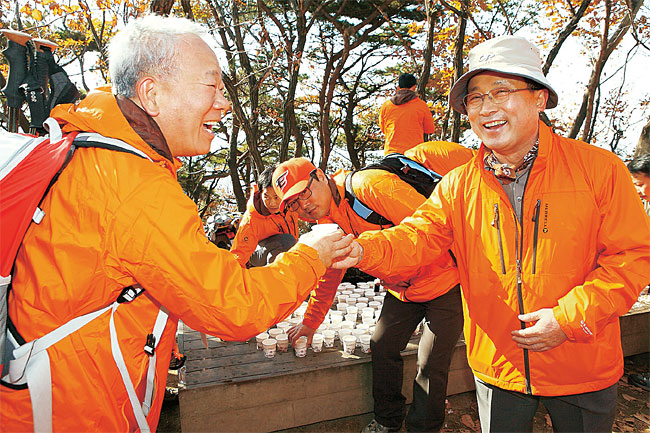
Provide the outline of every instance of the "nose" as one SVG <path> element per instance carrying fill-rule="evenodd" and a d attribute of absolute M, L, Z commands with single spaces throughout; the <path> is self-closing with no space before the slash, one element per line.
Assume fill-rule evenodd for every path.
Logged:
<path fill-rule="evenodd" d="M 480 114 L 483 115 L 488 115 L 494 113 L 497 109 L 497 105 L 489 94 L 485 94 L 481 105 Z"/>
<path fill-rule="evenodd" d="M 231 111 L 231 103 L 226 98 L 221 89 L 217 89 L 214 101 L 213 102 L 213 107 L 218 113 L 218 117 L 219 117 L 217 121 L 220 121 L 222 117 L 230 111 Z"/>

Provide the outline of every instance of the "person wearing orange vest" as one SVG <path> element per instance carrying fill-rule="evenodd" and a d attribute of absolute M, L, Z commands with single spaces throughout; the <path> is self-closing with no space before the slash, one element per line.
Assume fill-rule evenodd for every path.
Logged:
<path fill-rule="evenodd" d="M 424 134 L 431 134 L 435 132 L 435 125 L 429 108 L 425 102 L 415 94 L 416 86 L 416 79 L 412 74 L 404 73 L 399 76 L 397 89 L 393 97 L 384 102 L 380 110 L 379 119 L 380 129 L 385 136 L 384 154 L 395 153 L 402 153 L 424 141 Z"/>
<path fill-rule="evenodd" d="M 298 238 L 298 219 L 296 214 L 292 212 L 285 214 L 281 212 L 279 207 L 280 201 L 272 185 L 272 176 L 275 166 L 268 167 L 260 174 L 257 185 L 253 186 L 250 198 L 247 205 L 247 209 L 242 218 L 230 250 L 237 258 L 239 264 L 246 267 L 263 266 L 274 261 L 278 254 L 286 251 L 293 246 Z"/>
<path fill-rule="evenodd" d="M 408 431 L 438 431 L 444 426 L 447 377 L 451 357 L 462 328 L 461 307 L 456 267 L 451 256 L 448 252 L 436 261 L 408 274 L 395 273 L 385 277 L 383 283 L 388 289 L 381 315 L 371 341 L 374 409 L 375 418 L 364 431 L 398 431 L 405 418 Z M 336 223 L 345 232 L 356 236 L 366 231 L 390 227 L 372 224 L 357 214 L 345 197 L 345 184 L 349 171 L 339 170 L 330 178 L 304 158 L 294 158 L 279 165 L 273 174 L 275 190 L 282 199 L 281 206 L 297 212 L 301 218 L 315 220 L 319 223 Z M 368 207 L 396 224 L 414 212 L 426 198 L 394 174 L 383 170 L 370 169 L 354 172 L 351 182 L 356 197 Z M 338 286 L 344 274 L 343 270 L 329 270 L 312 293 L 302 323 L 287 331 L 292 341 L 304 335 L 310 340 L 331 306 Z M 442 175 L 450 168 L 465 164 L 472 155 L 472 151 L 454 143 L 440 142 L 428 142 L 417 147 L 405 156 L 426 156 L 426 166 Z M 403 364 L 400 352 L 405 348 L 413 332 L 424 318 L 426 324 L 418 347 L 418 371 L 413 384 L 413 401 L 407 416 L 405 408 L 405 398 L 402 394 Z"/>
<path fill-rule="evenodd" d="M 618 317 L 630 310 L 650 273 L 650 226 L 623 162 L 611 152 L 579 141 L 561 137 L 539 120 L 539 112 L 557 105 L 558 96 L 542 73 L 539 49 L 522 37 L 503 36 L 481 43 L 469 52 L 469 70 L 452 87 L 449 98 L 452 108 L 468 116 L 471 126 L 482 142 L 479 152 L 469 163 L 448 173 L 421 208 L 395 228 L 361 234 L 350 255 L 361 259 L 357 266 L 364 271 L 381 275 L 412 272 L 446 254 L 451 247 L 456 255 L 464 302 L 464 331 L 469 364 L 474 373 L 482 432 L 532 431 L 532 421 L 540 401 L 547 408 L 555 431 L 611 431 L 616 411 L 617 383 L 624 371 Z"/>
<path fill-rule="evenodd" d="M 175 174 L 181 165 L 178 157 L 208 153 L 214 134 L 211 127 L 231 106 L 224 96 L 221 72 L 216 56 L 204 39 L 207 30 L 189 20 L 151 15 L 132 21 L 111 40 L 109 60 L 113 94 L 107 86 L 91 92 L 78 104 L 58 105 L 51 113 L 66 133 L 83 132 L 118 140 L 132 147 L 133 153 L 96 148 L 79 148 L 41 204 L 46 217 L 29 228 L 16 258 L 13 285 L 7 303 L 12 345 L 17 347 L 0 386 L 0 431 L 154 431 L 157 427 L 178 320 L 196 330 L 228 340 L 246 340 L 289 315 L 299 305 L 335 258 L 349 251 L 349 241 L 340 234 L 307 235 L 269 267 L 247 270 L 240 267 L 233 255 L 208 241 L 195 205 L 183 192 Z"/>

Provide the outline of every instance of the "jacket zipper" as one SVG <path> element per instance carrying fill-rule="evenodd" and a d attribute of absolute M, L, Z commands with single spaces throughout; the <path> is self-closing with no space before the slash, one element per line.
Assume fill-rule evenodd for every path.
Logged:
<path fill-rule="evenodd" d="M 532 220 L 535 224 L 534 225 L 533 250 L 532 269 L 532 274 L 536 274 L 536 267 L 537 247 L 538 241 L 539 221 L 539 217 L 541 200 L 538 199 L 536 203 L 534 215 Z"/>
<path fill-rule="evenodd" d="M 491 225 L 497 229 L 497 232 L 499 247 L 500 258 L 502 274 L 506 274 L 503 246 L 500 225 L 499 210 L 498 203 L 495 203 L 494 208 L 494 218 Z"/>

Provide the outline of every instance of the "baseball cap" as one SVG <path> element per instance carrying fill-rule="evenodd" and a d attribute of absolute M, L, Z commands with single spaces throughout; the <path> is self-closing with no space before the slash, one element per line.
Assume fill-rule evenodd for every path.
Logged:
<path fill-rule="evenodd" d="M 488 71 L 497 72 L 527 78 L 541 85 L 549 90 L 549 97 L 545 108 L 552 108 L 558 105 L 558 95 L 542 72 L 542 61 L 538 48 L 526 39 L 521 37 L 507 35 L 494 38 L 475 46 L 469 53 L 469 70 L 454 83 L 449 94 L 449 102 L 453 109 L 462 114 L 467 114 L 463 99 L 467 93 L 467 85 L 470 79 L 481 72 Z"/>
<path fill-rule="evenodd" d="M 316 168 L 307 158 L 292 158 L 280 164 L 273 173 L 272 180 L 272 184 L 278 196 L 281 198 L 280 209 L 284 209 L 285 204 L 307 187 L 310 175 Z"/>

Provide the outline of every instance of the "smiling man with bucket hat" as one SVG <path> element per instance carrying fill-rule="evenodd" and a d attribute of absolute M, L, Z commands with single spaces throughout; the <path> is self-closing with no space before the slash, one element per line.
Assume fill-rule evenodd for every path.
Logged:
<path fill-rule="evenodd" d="M 618 317 L 630 309 L 647 280 L 650 266 L 650 226 L 622 161 L 612 153 L 579 141 L 560 137 L 538 119 L 542 110 L 557 106 L 557 94 L 542 73 L 539 51 L 526 39 L 506 35 L 477 45 L 469 54 L 469 69 L 450 90 L 450 106 L 468 116 L 473 130 L 483 143 L 473 160 L 445 176 L 428 200 L 411 216 L 389 230 L 362 233 L 350 256 L 358 256 L 358 268 L 378 276 L 399 272 L 407 273 L 432 261 L 452 247 L 456 254 L 464 303 L 464 329 L 469 364 L 474 373 L 482 432 L 532 431 L 532 419 L 541 401 L 549 413 L 555 431 L 611 431 L 616 409 L 616 385 L 624 370 Z"/>

